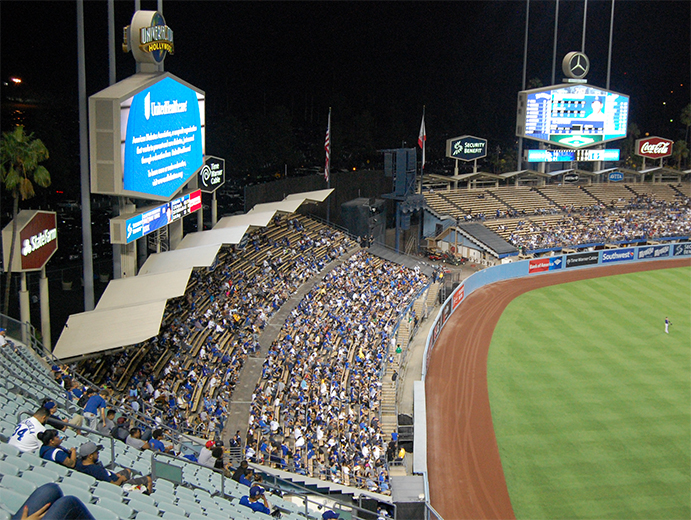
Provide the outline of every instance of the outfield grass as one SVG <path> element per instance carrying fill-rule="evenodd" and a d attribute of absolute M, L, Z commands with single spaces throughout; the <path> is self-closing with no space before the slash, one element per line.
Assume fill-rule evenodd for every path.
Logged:
<path fill-rule="evenodd" d="M 488 381 L 493 420 L 505 475 L 514 510 L 519 520 L 558 519 L 691 519 L 691 269 L 687 267 L 614 276 L 563 284 L 529 292 L 514 300 L 502 315 L 492 338 L 488 363 Z M 665 315 L 673 322 L 669 335 L 664 333 Z"/>

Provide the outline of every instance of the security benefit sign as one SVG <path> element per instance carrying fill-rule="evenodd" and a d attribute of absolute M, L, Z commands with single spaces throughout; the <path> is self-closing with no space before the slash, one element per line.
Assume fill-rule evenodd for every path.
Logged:
<path fill-rule="evenodd" d="M 204 165 L 203 165 L 198 174 L 198 186 L 203 193 L 212 193 L 224 184 L 225 180 L 225 160 L 214 156 L 206 156 Z"/>
<path fill-rule="evenodd" d="M 27 210 L 22 210 L 17 217 L 17 230 L 12 263 L 12 271 L 17 272 L 41 270 L 58 248 L 57 237 L 57 220 L 55 212 Z M 9 263 L 10 249 L 12 241 L 12 221 L 2 230 L 3 246 L 3 265 L 5 272 Z"/>
<path fill-rule="evenodd" d="M 446 155 L 447 157 L 464 161 L 471 161 L 486 157 L 487 153 L 487 140 L 471 136 L 462 136 L 446 140 Z"/>

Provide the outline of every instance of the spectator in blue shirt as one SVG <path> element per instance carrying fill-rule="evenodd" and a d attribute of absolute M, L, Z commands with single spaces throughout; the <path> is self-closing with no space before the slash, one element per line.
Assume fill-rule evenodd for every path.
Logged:
<path fill-rule="evenodd" d="M 166 452 L 172 452 L 172 446 L 166 447 L 162 441 L 163 435 L 163 429 L 155 429 L 152 434 L 152 438 L 148 441 L 150 447 L 153 451 Z"/>
<path fill-rule="evenodd" d="M 41 458 L 61 464 L 69 468 L 74 468 L 76 464 L 76 448 L 66 449 L 61 447 L 62 439 L 58 430 L 53 429 L 38 433 L 38 438 L 42 441 L 43 445 L 40 449 L 39 454 Z"/>
<path fill-rule="evenodd" d="M 106 427 L 106 412 L 107 404 L 105 399 L 108 397 L 108 391 L 103 388 L 100 392 L 91 396 L 84 407 L 84 416 L 89 422 L 88 427 L 95 430 L 97 429 L 99 422 L 99 415 L 103 427 Z"/>
<path fill-rule="evenodd" d="M 264 489 L 259 486 L 252 486 L 250 489 L 249 496 L 244 496 L 241 498 L 239 503 L 250 508 L 254 511 L 264 513 L 271 516 L 271 510 L 268 501 L 265 496 Z"/>
<path fill-rule="evenodd" d="M 77 462 L 75 468 L 76 470 L 89 475 L 98 480 L 112 483 L 120 487 L 125 483 L 133 485 L 143 485 L 147 487 L 149 494 L 152 490 L 152 480 L 150 476 L 145 476 L 132 478 L 131 470 L 125 469 L 117 473 L 107 470 L 98 459 L 100 450 L 104 447 L 91 442 L 86 442 L 80 446 L 79 451 L 80 458 Z"/>

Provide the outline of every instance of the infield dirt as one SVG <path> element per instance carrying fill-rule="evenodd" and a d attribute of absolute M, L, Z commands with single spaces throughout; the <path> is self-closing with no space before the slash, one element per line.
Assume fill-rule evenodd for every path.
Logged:
<path fill-rule="evenodd" d="M 495 283 L 474 291 L 451 317 L 442 331 L 432 353 L 425 381 L 427 416 L 427 463 L 431 504 L 445 520 L 468 519 L 514 519 L 515 515 L 509 497 L 492 422 L 487 384 L 487 357 L 493 331 L 504 309 L 517 296 L 537 288 L 592 278 L 652 270 L 691 266 L 691 259 L 684 259 L 634 263 L 537 275 Z"/>

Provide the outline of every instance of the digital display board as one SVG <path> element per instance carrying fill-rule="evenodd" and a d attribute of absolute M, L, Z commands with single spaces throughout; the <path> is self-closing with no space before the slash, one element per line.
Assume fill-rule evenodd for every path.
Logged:
<path fill-rule="evenodd" d="M 89 156 L 92 193 L 154 200 L 166 202 L 175 196 L 203 165 L 205 144 L 205 98 L 203 92 L 169 73 L 147 73 L 139 72 L 89 97 Z"/>
<path fill-rule="evenodd" d="M 584 84 L 555 86 L 519 92 L 516 136 L 556 144 L 570 148 L 580 148 L 626 137 L 629 109 L 629 96 Z"/>
<path fill-rule="evenodd" d="M 121 113 L 123 184 L 125 190 L 167 198 L 172 196 L 204 163 L 202 119 L 196 91 L 168 77 L 123 102 Z"/>
<path fill-rule="evenodd" d="M 620 149 L 591 149 L 569 150 L 549 150 L 531 149 L 525 151 L 525 157 L 527 162 L 568 162 L 619 161 L 620 157 Z"/>
<path fill-rule="evenodd" d="M 111 239 L 112 243 L 124 243 L 128 244 L 153 232 L 202 208 L 201 190 L 196 190 L 192 192 L 185 194 L 162 205 L 151 208 L 129 217 L 125 216 L 111 219 Z M 113 230 L 114 222 L 120 220 L 124 220 L 124 226 L 126 231 L 125 240 L 121 241 L 114 241 L 113 238 L 121 235 Z"/>

